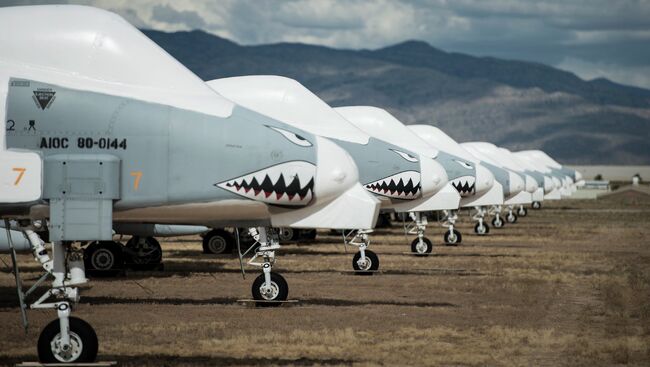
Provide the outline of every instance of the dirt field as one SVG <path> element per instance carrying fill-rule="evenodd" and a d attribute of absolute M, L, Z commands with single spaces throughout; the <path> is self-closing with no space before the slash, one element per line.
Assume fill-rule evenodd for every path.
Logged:
<path fill-rule="evenodd" d="M 290 365 L 444 365 L 465 366 L 650 365 L 650 237 L 647 233 L 650 204 L 632 206 L 600 201 L 564 201 L 545 205 L 544 209 L 481 238 L 473 235 L 466 213 L 459 228 L 464 236 L 461 247 L 435 246 L 433 256 L 421 258 L 402 254 L 409 249 L 398 222 L 392 229 L 376 231 L 371 248 L 380 255 L 382 273 L 374 276 L 350 275 L 352 252 L 345 253 L 339 239 L 320 232 L 317 244 L 284 245 L 275 269 L 283 274 L 291 286 L 289 297 L 301 302 L 274 309 L 257 309 L 236 303 L 238 299 L 249 298 L 254 270 L 242 281 L 237 258 L 203 255 L 197 238 L 165 240 L 165 271 L 149 273 L 133 272 L 116 279 L 92 280 L 74 314 L 92 323 L 100 340 L 100 360 L 116 360 L 124 366 Z M 12 277 L 4 267 L 0 277 L 0 363 L 36 360 L 35 344 L 41 328 L 55 317 L 54 311 L 29 311 L 31 326 L 26 336 L 21 327 Z M 29 284 L 35 280 L 38 269 L 28 256 L 22 256 L 21 263 Z M 426 231 L 434 243 L 441 243 L 443 229 L 434 224 Z M 0 256 L 9 264 L 8 255 Z"/>

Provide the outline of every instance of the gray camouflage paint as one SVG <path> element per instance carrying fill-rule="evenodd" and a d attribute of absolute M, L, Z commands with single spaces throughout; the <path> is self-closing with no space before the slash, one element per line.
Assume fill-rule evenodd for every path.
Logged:
<path fill-rule="evenodd" d="M 476 170 L 475 164 L 454 155 L 439 151 L 439 153 L 436 157 L 435 160 L 443 166 L 448 176 L 449 181 L 462 197 L 470 196 L 475 194 Z"/>
<path fill-rule="evenodd" d="M 218 184 L 270 167 L 289 162 L 304 162 L 316 168 L 316 141 L 314 135 L 236 105 L 230 117 L 223 118 L 148 102 L 98 93 L 76 90 L 34 81 L 11 79 L 8 92 L 6 121 L 12 121 L 13 129 L 7 132 L 7 147 L 38 151 L 45 156 L 56 154 L 88 155 L 109 154 L 121 159 L 120 198 L 114 205 L 115 210 L 180 203 L 217 201 L 245 197 L 218 186 Z M 302 146 L 290 140 L 276 129 L 288 132 L 309 143 Z M 133 172 L 141 172 L 139 187 L 135 189 Z M 59 139 L 59 147 L 43 147 L 43 141 L 52 143 Z M 67 149 L 61 146 L 62 138 L 67 138 Z M 93 142 L 89 149 L 87 142 Z"/>

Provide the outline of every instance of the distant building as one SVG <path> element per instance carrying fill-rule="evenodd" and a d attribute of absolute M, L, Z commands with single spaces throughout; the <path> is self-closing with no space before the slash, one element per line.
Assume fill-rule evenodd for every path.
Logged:
<path fill-rule="evenodd" d="M 568 165 L 567 167 L 577 170 L 582 174 L 585 180 L 595 180 L 622 181 L 632 183 L 634 176 L 638 176 L 639 182 L 643 182 L 642 177 L 650 178 L 650 166 L 632 165 L 633 166 L 613 165 Z"/>

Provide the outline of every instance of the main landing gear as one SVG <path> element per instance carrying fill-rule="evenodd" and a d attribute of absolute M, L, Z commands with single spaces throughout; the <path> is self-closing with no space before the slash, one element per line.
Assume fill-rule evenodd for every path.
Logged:
<path fill-rule="evenodd" d="M 482 207 L 475 207 L 476 213 L 472 218 L 477 222 L 474 228 L 474 232 L 478 235 L 481 236 L 485 235 L 489 233 L 489 227 L 487 223 L 485 221 L 486 210 Z"/>
<path fill-rule="evenodd" d="M 278 306 L 282 303 L 276 301 L 286 301 L 288 296 L 289 289 L 286 280 L 278 273 L 272 271 L 272 267 L 275 262 L 275 251 L 280 249 L 279 239 L 276 230 L 272 228 L 259 227 L 257 228 L 249 228 L 249 233 L 260 246 L 254 246 L 255 255 L 248 262 L 249 265 L 260 267 L 262 268 L 263 273 L 256 278 L 252 285 L 252 295 L 254 300 L 259 301 L 255 304 L 259 307 L 271 307 Z M 254 262 L 258 258 L 262 258 L 262 262 Z"/>
<path fill-rule="evenodd" d="M 57 319 L 49 323 L 42 331 L 39 337 L 37 347 L 39 360 L 43 363 L 90 363 L 95 361 L 98 349 L 98 341 L 96 333 L 90 325 L 81 319 L 71 316 L 72 309 L 79 302 L 79 294 L 77 286 L 87 282 L 85 275 L 82 251 L 69 242 L 52 242 L 52 259 L 48 254 L 40 237 L 29 227 L 20 228 L 30 241 L 32 252 L 37 262 L 40 263 L 45 272 L 28 291 L 23 292 L 21 279 L 11 238 L 9 221 L 5 221 L 7 232 L 12 253 L 12 259 L 18 294 L 25 328 L 27 328 L 27 323 L 25 298 L 33 292 L 50 276 L 54 278 L 50 289 L 28 307 L 32 309 L 52 309 L 57 311 Z"/>
<path fill-rule="evenodd" d="M 432 243 L 429 239 L 424 236 L 425 231 L 428 223 L 426 217 L 422 217 L 421 212 L 410 212 L 409 217 L 413 220 L 405 228 L 406 234 L 414 234 L 418 236 L 411 242 L 411 252 L 420 256 L 425 256 L 431 253 L 433 247 Z"/>
<path fill-rule="evenodd" d="M 125 245 L 116 241 L 95 241 L 88 244 L 83 253 L 83 258 L 86 270 L 88 275 L 98 277 L 109 277 L 118 275 L 128 267 L 137 270 L 153 270 L 162 267 L 162 249 L 158 241 L 152 237 L 143 237 L 133 236 Z"/>
<path fill-rule="evenodd" d="M 359 229 L 357 230 L 353 230 L 348 233 L 343 232 L 344 244 L 358 247 L 359 251 L 353 257 L 352 265 L 355 272 L 360 275 L 371 275 L 379 269 L 379 258 L 373 251 L 366 249 L 370 246 L 369 235 L 373 230 L 363 230 Z"/>
<path fill-rule="evenodd" d="M 443 226 L 447 227 L 448 229 L 443 236 L 444 241 L 447 246 L 458 246 L 462 241 L 462 236 L 460 232 L 454 228 L 455 223 L 458 217 L 456 212 L 452 210 L 444 210 L 445 217 L 444 219 Z"/>

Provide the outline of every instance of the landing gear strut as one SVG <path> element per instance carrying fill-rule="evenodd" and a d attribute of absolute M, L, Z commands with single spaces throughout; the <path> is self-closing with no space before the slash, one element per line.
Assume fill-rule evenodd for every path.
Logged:
<path fill-rule="evenodd" d="M 523 217 L 527 216 L 527 209 L 522 205 L 520 205 L 518 210 L 517 213 L 519 217 Z"/>
<path fill-rule="evenodd" d="M 492 224 L 494 228 L 503 228 L 504 224 L 504 222 L 502 218 L 501 217 L 501 211 L 502 209 L 500 205 L 495 205 L 494 207 L 493 205 L 491 212 L 494 216 L 492 220 Z"/>
<path fill-rule="evenodd" d="M 347 234 L 343 231 L 343 237 L 345 245 L 349 245 L 358 247 L 359 251 L 354 255 L 352 263 L 353 268 L 358 275 L 371 275 L 379 269 L 379 258 L 374 252 L 367 249 L 370 244 L 368 233 L 372 233 L 372 230 L 360 230 L 353 230 Z"/>
<path fill-rule="evenodd" d="M 429 239 L 424 236 L 425 231 L 428 223 L 426 217 L 422 217 L 421 212 L 410 212 L 409 217 L 413 220 L 410 224 L 405 227 L 406 234 L 414 234 L 418 236 L 411 242 L 411 252 L 420 256 L 425 256 L 431 253 L 433 247 L 432 243 Z"/>
<path fill-rule="evenodd" d="M 259 245 L 255 250 L 255 254 L 247 264 L 262 268 L 263 273 L 256 278 L 252 285 L 252 293 L 253 299 L 260 302 L 255 303 L 259 307 L 271 307 L 278 306 L 282 303 L 268 301 L 286 301 L 288 296 L 289 289 L 286 280 L 278 273 L 272 272 L 272 267 L 275 262 L 275 251 L 280 248 L 278 236 L 277 232 L 272 228 L 259 227 L 257 228 L 249 228 L 249 233 Z M 254 262 L 258 257 L 262 257 L 262 262 Z"/>
<path fill-rule="evenodd" d="M 517 222 L 517 215 L 515 214 L 513 206 L 509 206 L 509 210 L 507 216 L 506 214 L 506 219 L 508 222 L 509 223 L 513 224 Z"/>
<path fill-rule="evenodd" d="M 475 207 L 476 213 L 473 217 L 473 219 L 477 221 L 476 226 L 475 224 L 474 230 L 477 235 L 481 236 L 485 235 L 489 233 L 489 227 L 487 223 L 485 223 L 485 219 L 486 211 L 483 207 Z"/>
<path fill-rule="evenodd" d="M 44 363 L 87 363 L 94 362 L 97 356 L 98 342 L 96 334 L 92 327 L 83 320 L 71 316 L 72 307 L 79 302 L 79 294 L 77 286 L 87 282 L 85 275 L 83 255 L 80 249 L 74 248 L 71 242 L 52 242 L 52 259 L 48 254 L 40 237 L 29 227 L 23 227 L 19 228 L 29 240 L 35 260 L 40 263 L 45 272 L 27 292 L 23 291 L 10 231 L 10 222 L 6 220 L 5 225 L 12 256 L 15 277 L 25 329 L 28 325 L 25 311 L 25 298 L 33 292 L 50 276 L 54 278 L 50 289 L 28 307 L 32 309 L 56 309 L 58 318 L 47 325 L 40 334 L 38 342 L 38 352 L 39 360 Z"/>
<path fill-rule="evenodd" d="M 462 236 L 460 232 L 454 228 L 455 223 L 458 217 L 456 212 L 449 210 L 444 210 L 445 218 L 443 225 L 447 227 L 448 231 L 444 234 L 443 238 L 447 246 L 458 246 L 462 241 Z"/>

